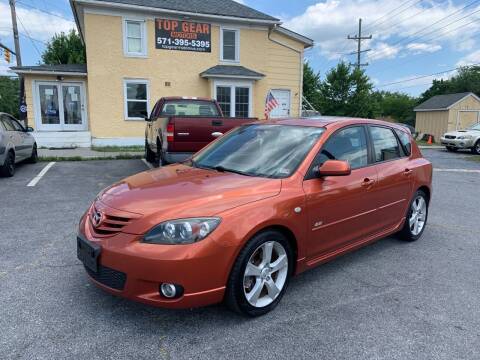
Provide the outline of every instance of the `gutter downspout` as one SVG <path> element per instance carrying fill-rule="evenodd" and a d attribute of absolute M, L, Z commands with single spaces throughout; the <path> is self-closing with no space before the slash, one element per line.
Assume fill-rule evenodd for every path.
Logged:
<path fill-rule="evenodd" d="M 268 33 L 268 39 L 274 43 L 289 49 L 299 54 L 300 60 L 300 67 L 299 94 L 299 116 L 301 116 L 301 112 L 303 100 L 303 51 L 300 51 L 288 45 L 276 40 L 271 38 L 271 34 L 275 28 L 279 25 L 274 25 L 273 27 L 269 28 Z"/>

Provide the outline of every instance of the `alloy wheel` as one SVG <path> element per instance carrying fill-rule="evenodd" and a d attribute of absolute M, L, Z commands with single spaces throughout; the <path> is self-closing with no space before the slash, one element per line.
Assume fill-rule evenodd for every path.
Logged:
<path fill-rule="evenodd" d="M 425 225 L 427 212 L 427 205 L 425 200 L 423 196 L 417 196 L 412 203 L 411 208 L 411 214 L 409 220 L 409 225 L 411 233 L 415 236 L 421 233 Z"/>
<path fill-rule="evenodd" d="M 476 154 L 480 155 L 480 141 L 477 141 L 476 145 L 475 143 L 475 150 Z"/>
<path fill-rule="evenodd" d="M 261 308 L 269 305 L 278 297 L 285 285 L 288 274 L 288 257 L 285 248 L 279 242 L 273 241 L 267 241 L 259 246 L 252 254 L 246 266 L 243 279 L 244 294 L 249 304 L 257 308 Z"/>

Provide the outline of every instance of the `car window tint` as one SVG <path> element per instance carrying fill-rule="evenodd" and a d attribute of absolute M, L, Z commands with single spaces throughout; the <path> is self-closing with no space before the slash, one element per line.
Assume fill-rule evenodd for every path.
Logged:
<path fill-rule="evenodd" d="M 400 157 L 400 147 L 396 138 L 392 130 L 384 127 L 370 126 L 369 129 L 373 144 L 374 150 L 375 161 L 378 162 L 390 160 Z"/>
<path fill-rule="evenodd" d="M 23 133 L 24 129 L 23 127 L 17 120 L 10 118 L 10 119 L 10 120 L 16 132 L 17 131 L 22 131 Z"/>
<path fill-rule="evenodd" d="M 3 124 L 7 131 L 15 131 L 15 129 L 9 118 L 5 116 L 2 116 L 1 120 Z"/>
<path fill-rule="evenodd" d="M 368 165 L 368 156 L 366 135 L 363 126 L 356 126 L 343 129 L 333 134 L 328 140 L 315 160 L 315 166 L 319 166 L 328 160 L 341 160 L 349 162 L 352 169 L 359 168 Z"/>
<path fill-rule="evenodd" d="M 405 153 L 406 156 L 410 156 L 411 152 L 411 148 L 412 146 L 411 141 L 411 137 L 406 133 L 400 130 L 395 130 L 403 146 Z"/>
<path fill-rule="evenodd" d="M 218 110 L 214 104 L 214 103 L 207 101 L 168 101 L 163 107 L 161 115 L 164 116 L 209 116 L 214 117 L 219 116 Z"/>

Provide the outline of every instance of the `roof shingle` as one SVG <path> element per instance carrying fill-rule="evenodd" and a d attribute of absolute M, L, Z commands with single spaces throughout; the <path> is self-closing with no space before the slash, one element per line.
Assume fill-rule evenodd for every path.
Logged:
<path fill-rule="evenodd" d="M 219 77 L 246 78 L 259 79 L 265 76 L 265 75 L 255 71 L 246 68 L 242 66 L 226 65 L 217 65 L 204 71 L 199 76 L 207 78 L 212 77 Z"/>
<path fill-rule="evenodd" d="M 47 72 L 70 73 L 87 73 L 87 64 L 66 64 L 48 65 L 44 64 L 42 65 L 29 66 L 13 67 L 10 68 L 15 72 L 19 71 L 24 72 Z"/>
<path fill-rule="evenodd" d="M 214 15 L 221 16 L 237 17 L 241 18 L 279 22 L 279 19 L 273 17 L 249 7 L 232 0 L 96 0 L 102 2 L 114 3 L 126 5 L 131 5 L 154 8 L 193 13 Z"/>
<path fill-rule="evenodd" d="M 458 93 L 441 95 L 436 95 L 422 103 L 413 109 L 414 111 L 423 110 L 446 110 L 452 105 L 466 97 L 471 94 L 474 95 L 472 92 L 466 92 L 462 93 Z"/>

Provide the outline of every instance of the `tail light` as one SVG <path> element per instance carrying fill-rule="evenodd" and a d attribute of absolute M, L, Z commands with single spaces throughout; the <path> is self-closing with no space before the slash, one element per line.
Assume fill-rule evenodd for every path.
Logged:
<path fill-rule="evenodd" d="M 166 135 L 167 137 L 167 142 L 173 142 L 174 140 L 174 130 L 175 132 L 174 124 L 172 123 L 167 125 Z"/>

